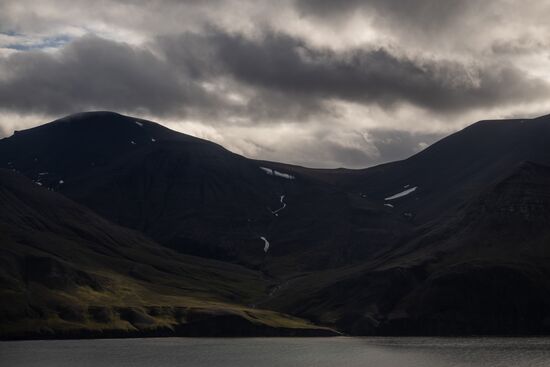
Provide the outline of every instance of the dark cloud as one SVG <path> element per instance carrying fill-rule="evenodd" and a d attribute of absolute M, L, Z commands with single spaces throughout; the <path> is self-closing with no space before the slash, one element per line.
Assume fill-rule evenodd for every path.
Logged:
<path fill-rule="evenodd" d="M 177 72 L 169 67 L 148 51 L 123 44 L 91 36 L 87 36 L 73 41 L 57 53 L 34 51 L 13 54 L 0 62 L 1 67 L 8 76 L 0 81 L 0 107 L 17 112 L 43 112 L 58 115 L 94 108 L 137 111 L 142 110 L 161 115 L 174 111 L 190 100 L 195 88 L 181 80 Z"/>
<path fill-rule="evenodd" d="M 8 77 L 0 81 L 0 107 L 16 112 L 31 111 L 54 114 L 64 114 L 93 108 L 110 109 L 126 112 L 145 112 L 161 116 L 189 116 L 212 119 L 212 124 L 229 123 L 235 117 L 257 123 L 289 119 L 306 120 L 311 116 L 328 115 L 335 112 L 326 109 L 327 100 L 339 100 L 368 105 L 375 104 L 387 109 L 406 103 L 437 113 L 454 112 L 515 102 L 530 101 L 547 98 L 549 89 L 546 82 L 530 78 L 511 65 L 478 65 L 474 67 L 448 60 L 416 59 L 396 55 L 383 48 L 369 49 L 356 48 L 340 52 L 310 46 L 303 40 L 278 33 L 268 32 L 257 38 L 211 30 L 202 34 L 191 33 L 175 36 L 158 37 L 151 45 L 161 56 L 145 49 L 92 36 L 83 37 L 70 43 L 57 53 L 34 51 L 16 53 L 4 59 L 0 65 Z M 247 90 L 246 100 L 236 104 L 226 100 L 227 94 Z M 216 83 L 225 79 L 226 91 L 207 91 L 204 83 Z"/>
<path fill-rule="evenodd" d="M 342 0 L 338 1 L 328 0 L 296 0 L 295 4 L 299 12 L 304 16 L 312 16 L 335 21 L 346 21 L 351 14 L 359 12 L 372 17 L 378 23 L 398 24 L 400 26 L 394 30 L 398 30 L 414 28 L 425 31 L 432 31 L 447 28 L 453 23 L 461 21 L 461 16 L 473 6 L 479 6 L 479 2 L 470 0 L 448 0 L 444 1 L 436 0 Z"/>
<path fill-rule="evenodd" d="M 549 105 L 548 48 L 550 6 L 538 0 L 515 2 L 504 0 L 283 0 L 279 2 L 250 0 L 165 0 L 161 1 L 101 0 L 100 5 L 84 0 L 42 0 L 6 0 L 0 2 L 0 135 L 38 123 L 80 110 L 107 109 L 167 122 L 171 127 L 187 126 L 200 136 L 212 139 L 249 156 L 327 167 L 341 166 L 360 167 L 408 156 L 440 137 L 432 131 L 450 132 L 478 119 L 546 113 Z"/>
<path fill-rule="evenodd" d="M 405 56 L 397 50 L 380 47 L 355 47 L 340 51 L 313 46 L 302 38 L 264 29 L 261 34 L 253 37 L 216 28 L 211 28 L 200 33 L 187 32 L 177 35 L 155 37 L 147 46 L 164 56 L 160 58 L 146 48 L 89 36 L 73 40 L 55 54 L 36 50 L 16 53 L 4 59 L 0 65 L 8 76 L 0 81 L 0 107 L 18 112 L 33 111 L 61 114 L 92 108 L 111 109 L 130 112 L 142 111 L 161 116 L 191 116 L 215 120 L 227 115 L 258 122 L 292 119 L 308 120 L 308 116 L 335 113 L 326 109 L 326 100 L 339 100 L 368 105 L 373 104 L 389 109 L 407 103 L 436 113 L 461 112 L 478 108 L 490 108 L 511 102 L 518 103 L 543 99 L 549 95 L 549 87 L 545 81 L 533 79 L 512 64 L 485 62 L 466 64 L 444 58 L 417 56 Z M 338 12 L 365 11 L 387 12 L 400 19 L 435 17 L 441 20 L 464 9 L 471 2 L 454 0 L 443 6 L 438 1 L 418 0 L 403 3 L 395 0 L 345 1 L 341 2 L 300 0 L 296 4 L 303 11 L 329 17 Z M 221 78 L 230 84 L 230 89 L 222 93 L 238 92 L 247 88 L 246 101 L 240 104 L 230 103 L 219 92 L 205 90 L 204 83 L 218 83 Z M 494 45 L 497 52 L 515 49 L 508 42 Z"/>
<path fill-rule="evenodd" d="M 209 34 L 187 35 L 162 41 L 169 58 L 187 68 L 196 78 L 205 78 L 221 74 L 230 75 L 238 81 L 264 90 L 285 93 L 288 107 L 296 102 L 305 103 L 316 109 L 322 100 L 334 98 L 362 103 L 375 103 L 387 108 L 399 103 L 405 102 L 438 112 L 464 110 L 485 106 L 493 106 L 510 101 L 523 101 L 546 98 L 549 92 L 548 84 L 540 80 L 532 79 L 511 65 L 481 65 L 471 66 L 448 60 L 416 59 L 395 55 L 382 48 L 372 49 L 353 49 L 341 52 L 313 48 L 301 40 L 286 35 L 270 33 L 259 39 L 251 39 L 238 35 L 232 35 L 221 32 L 210 32 Z"/>

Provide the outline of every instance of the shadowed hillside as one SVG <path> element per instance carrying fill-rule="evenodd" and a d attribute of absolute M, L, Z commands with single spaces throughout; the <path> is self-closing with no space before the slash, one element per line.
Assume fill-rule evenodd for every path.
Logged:
<path fill-rule="evenodd" d="M 246 306 L 262 295 L 268 285 L 259 273 L 235 265 L 177 254 L 156 244 L 139 233 L 112 224 L 58 194 L 38 186 L 17 174 L 0 169 L 0 280 L 1 290 L 0 319 L 2 326 L 1 338 L 26 337 L 62 337 L 160 335 L 309 335 L 328 333 L 301 320 L 273 312 L 250 308 Z"/>
<path fill-rule="evenodd" d="M 320 329 L 284 314 L 289 314 L 351 334 L 364 335 L 548 334 L 550 330 L 549 234 L 550 206 L 550 117 L 479 122 L 440 141 L 408 159 L 361 170 L 322 170 L 248 159 L 232 153 L 215 144 L 166 129 L 155 123 L 108 112 L 76 114 L 0 140 L 0 166 L 23 174 L 35 184 L 5 170 L 2 174 L 2 270 L 0 280 L 7 300 L 2 307 L 5 322 L 15 319 L 30 320 L 24 330 L 46 330 L 50 327 L 131 330 L 161 333 L 179 330 L 199 313 L 203 334 L 215 334 L 211 314 L 224 314 L 223 330 L 235 330 L 233 322 L 278 327 L 286 333 L 318 333 Z M 105 326 L 93 316 L 97 307 L 108 316 Z M 277 332 L 255 329 L 247 334 Z M 195 329 L 185 326 L 185 333 L 200 333 Z"/>

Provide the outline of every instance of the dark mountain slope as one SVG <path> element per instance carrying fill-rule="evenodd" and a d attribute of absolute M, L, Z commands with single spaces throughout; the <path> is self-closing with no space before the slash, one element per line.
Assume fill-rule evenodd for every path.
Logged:
<path fill-rule="evenodd" d="M 259 269 L 270 283 L 266 292 L 254 292 L 245 302 L 299 316 L 355 334 L 458 334 L 549 333 L 549 306 L 548 227 L 550 153 L 546 144 L 550 137 L 550 118 L 480 122 L 449 137 L 406 160 L 363 170 L 317 170 L 283 164 L 246 159 L 216 145 L 165 129 L 153 123 L 109 113 L 91 113 L 71 117 L 39 127 L 0 141 L 0 156 L 9 158 L 0 164 L 19 171 L 46 187 L 70 197 L 112 221 L 137 230 L 178 251 L 244 264 L 250 269 Z M 87 282 L 88 276 L 70 271 L 72 283 Z M 232 300 L 231 294 L 213 292 L 223 300 Z M 115 128 L 114 139 L 104 139 Z M 24 214 L 33 224 L 36 216 Z"/>
<path fill-rule="evenodd" d="M 542 164 L 550 164 L 550 151 L 547 147 L 547 143 L 550 139 L 550 116 L 544 116 L 536 119 L 526 119 L 481 121 L 445 138 L 406 160 L 385 164 L 363 170 L 316 171 L 315 175 L 325 180 L 338 183 L 356 192 L 361 192 L 377 202 L 385 202 L 384 199 L 410 188 L 418 187 L 415 191 L 402 197 L 390 201 L 400 213 L 408 213 L 419 224 L 444 215 L 452 215 L 458 206 L 481 191 L 496 178 L 523 161 L 529 161 Z"/>
<path fill-rule="evenodd" d="M 152 145 L 158 141 L 175 140 L 223 150 L 222 147 L 206 141 L 182 134 L 176 134 L 172 131 L 160 125 L 144 120 L 109 112 L 95 112 L 91 113 L 81 113 L 65 117 L 44 125 L 22 131 L 16 131 L 13 136 L 2 140 L 1 150 L 3 159 L 32 178 L 53 185 L 57 184 L 59 179 L 65 179 L 80 173 L 89 171 L 90 167 L 103 166 L 110 164 L 113 159 L 125 155 L 131 154 L 141 147 Z M 41 177 L 40 173 L 47 173 Z"/>
<path fill-rule="evenodd" d="M 245 306 L 263 295 L 268 285 L 258 273 L 235 265 L 181 255 L 154 243 L 136 232 L 112 224 L 58 194 L 37 186 L 23 177 L 0 169 L 0 310 L 1 338 L 42 337 L 161 335 L 263 335 L 321 334 L 329 332 L 292 317 Z"/>
<path fill-rule="evenodd" d="M 526 162 L 515 167 L 462 207 L 452 219 L 444 218 L 426 228 L 420 228 L 412 240 L 361 266 L 344 268 L 295 279 L 292 283 L 279 290 L 268 302 L 271 307 L 307 317 L 322 323 L 335 325 L 346 332 L 361 334 L 444 334 L 533 334 L 550 332 L 550 222 L 550 167 Z"/>
<path fill-rule="evenodd" d="M 301 174 L 290 173 L 293 167 L 275 163 L 254 161 L 234 154 L 217 145 L 166 129 L 154 123 L 107 112 L 74 115 L 15 135 L 0 141 L 0 165 L 17 170 L 48 188 L 58 191 L 83 204 L 112 221 L 143 232 L 162 244 L 181 252 L 242 263 L 274 273 L 320 269 L 360 260 L 379 250 L 383 244 L 401 236 L 408 228 L 405 220 L 394 214 L 381 204 L 374 205 L 361 195 L 350 195 L 342 189 Z M 269 242 L 268 248 L 261 236 Z"/>

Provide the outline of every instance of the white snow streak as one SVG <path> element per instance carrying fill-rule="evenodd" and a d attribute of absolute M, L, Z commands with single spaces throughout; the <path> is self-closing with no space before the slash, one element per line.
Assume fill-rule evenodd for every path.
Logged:
<path fill-rule="evenodd" d="M 286 208 L 287 204 L 284 201 L 285 195 L 281 195 L 280 198 L 280 202 L 282 205 L 282 206 L 274 211 L 270 211 L 276 216 L 278 216 L 278 212 L 279 212 Z"/>
<path fill-rule="evenodd" d="M 143 123 L 142 123 L 138 121 L 134 121 L 138 126 L 143 127 Z"/>
<path fill-rule="evenodd" d="M 273 170 L 269 168 L 265 167 L 258 167 L 269 175 L 273 175 Z"/>
<path fill-rule="evenodd" d="M 403 197 L 413 192 L 418 188 L 416 186 L 411 188 L 396 194 L 389 197 L 385 198 L 386 201 L 391 200 L 392 200 Z"/>
<path fill-rule="evenodd" d="M 296 178 L 294 176 L 289 174 L 280 172 L 275 170 L 273 170 L 275 176 L 276 176 L 291 180 Z"/>
<path fill-rule="evenodd" d="M 261 236 L 260 239 L 262 239 L 264 242 L 264 252 L 267 253 L 270 246 L 270 244 L 268 240 L 263 236 Z"/>
<path fill-rule="evenodd" d="M 391 208 L 394 208 L 394 205 L 387 203 L 383 205 L 389 207 Z"/>
<path fill-rule="evenodd" d="M 270 168 L 264 167 L 258 167 L 261 169 L 269 175 L 275 176 L 291 180 L 295 179 L 295 176 L 291 175 L 287 173 L 280 172 L 276 170 Z"/>

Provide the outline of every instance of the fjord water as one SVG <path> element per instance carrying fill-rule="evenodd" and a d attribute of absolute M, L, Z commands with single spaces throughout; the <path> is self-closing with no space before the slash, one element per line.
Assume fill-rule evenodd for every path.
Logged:
<path fill-rule="evenodd" d="M 38 341 L 20 341 L 0 343 L 0 366 L 40 366 L 44 367 L 87 366 L 99 367 L 112 366 L 122 367 L 127 366 L 192 366 L 203 367 L 236 366 L 243 367 L 274 366 L 348 366 L 405 367 L 520 366 L 550 366 L 550 338 L 357 338 L 340 337 L 336 338 L 182 338 Z"/>

